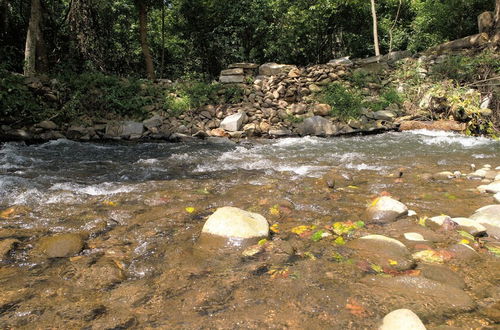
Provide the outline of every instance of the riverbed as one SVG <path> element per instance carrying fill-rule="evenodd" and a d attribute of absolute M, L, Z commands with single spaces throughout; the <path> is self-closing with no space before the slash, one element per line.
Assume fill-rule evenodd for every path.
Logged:
<path fill-rule="evenodd" d="M 498 321 L 500 258 L 483 247 L 487 243 L 497 244 L 489 237 L 468 239 L 467 244 L 476 251 L 473 257 L 452 254 L 438 265 L 419 262 L 409 271 L 394 274 L 366 262 L 343 243 L 326 237 L 312 238 L 297 227 L 330 230 L 334 223 L 358 223 L 363 220 L 366 207 L 377 196 L 392 196 L 411 208 L 410 215 L 386 225 L 366 222 L 342 238 L 347 242 L 368 234 L 378 234 L 402 240 L 404 232 L 420 232 L 431 239 L 426 244 L 435 249 L 445 249 L 465 239 L 457 230 L 433 230 L 421 219 L 445 214 L 454 217 L 469 217 L 477 208 L 494 203 L 492 195 L 477 191 L 480 180 L 468 180 L 464 175 L 485 165 L 500 166 L 500 141 L 445 132 L 413 131 L 378 135 L 327 139 L 312 137 L 241 141 L 237 143 L 224 139 L 179 143 L 82 143 L 61 139 L 42 144 L 4 143 L 0 151 L 0 243 L 11 240 L 0 265 L 0 328 L 142 328 L 209 329 L 270 328 L 345 329 L 374 328 L 390 310 L 406 307 L 414 310 L 429 328 L 444 327 L 493 329 Z M 262 214 L 272 226 L 273 233 L 255 255 L 244 254 L 245 246 L 214 247 L 199 240 L 201 230 L 207 217 L 221 206 L 232 206 Z M 52 259 L 40 252 L 41 240 L 59 233 L 74 233 L 81 236 L 83 245 L 74 255 Z M 427 295 L 426 281 L 408 288 L 405 283 L 424 278 L 445 285 L 450 271 L 458 284 L 452 286 L 471 301 L 460 305 Z M 460 171 L 464 176 L 433 181 L 430 175 L 442 171 Z M 406 244 L 413 253 L 420 247 Z"/>

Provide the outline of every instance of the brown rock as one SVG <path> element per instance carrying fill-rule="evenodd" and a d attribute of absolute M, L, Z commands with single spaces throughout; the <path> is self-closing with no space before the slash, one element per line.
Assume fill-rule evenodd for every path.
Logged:
<path fill-rule="evenodd" d="M 456 121 L 446 120 L 433 121 L 435 122 L 427 121 L 405 121 L 401 122 L 400 129 L 401 131 L 412 130 L 424 129 L 431 130 L 458 131 L 463 131 L 466 127 L 466 123 L 460 123 Z"/>
<path fill-rule="evenodd" d="M 312 106 L 312 113 L 313 111 L 314 115 L 323 116 L 328 116 L 330 113 L 332 109 L 332 108 L 330 105 L 326 104 L 316 104 Z"/>
<path fill-rule="evenodd" d="M 84 243 L 82 237 L 78 234 L 69 233 L 65 234 L 57 234 L 52 236 L 46 237 L 41 238 L 39 244 L 39 250 L 49 258 L 65 257 L 69 257 L 74 255 L 78 253 L 82 250 Z"/>

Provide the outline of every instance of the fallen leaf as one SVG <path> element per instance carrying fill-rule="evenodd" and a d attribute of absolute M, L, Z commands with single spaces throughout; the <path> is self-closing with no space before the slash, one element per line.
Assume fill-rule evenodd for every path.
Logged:
<path fill-rule="evenodd" d="M 186 212 L 190 213 L 190 214 L 195 212 L 195 208 L 193 207 L 187 207 L 185 208 Z"/>
<path fill-rule="evenodd" d="M 270 231 L 272 231 L 274 233 L 278 233 L 280 232 L 279 228 L 279 224 L 274 224 L 270 227 Z"/>
<path fill-rule="evenodd" d="M 337 237 L 334 241 L 334 244 L 339 245 L 345 245 L 346 243 L 343 237 L 341 236 Z"/>
<path fill-rule="evenodd" d="M 275 216 L 279 216 L 280 214 L 280 212 L 279 205 L 275 205 L 269 209 L 270 214 Z"/>
<path fill-rule="evenodd" d="M 291 230 L 291 232 L 296 234 L 300 236 L 301 235 L 305 233 L 309 232 L 315 229 L 317 227 L 313 225 L 301 225 L 299 226 L 293 227 Z"/>
<path fill-rule="evenodd" d="M 365 317 L 367 316 L 367 312 L 366 309 L 354 300 L 353 299 L 349 299 L 347 305 L 346 303 L 346 308 L 349 312 L 351 314 L 360 317 Z"/>

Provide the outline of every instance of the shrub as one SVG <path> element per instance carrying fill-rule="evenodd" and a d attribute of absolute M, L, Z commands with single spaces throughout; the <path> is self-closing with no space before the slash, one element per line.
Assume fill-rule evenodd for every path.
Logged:
<path fill-rule="evenodd" d="M 403 100 L 400 94 L 393 88 L 389 88 L 384 91 L 383 92 L 380 96 L 380 99 L 376 101 L 368 102 L 364 102 L 364 106 L 374 111 L 377 111 L 386 109 L 389 105 L 394 104 L 401 105 L 403 101 Z"/>
<path fill-rule="evenodd" d="M 317 95 L 320 102 L 328 104 L 332 107 L 331 114 L 345 119 L 358 117 L 360 114 L 362 106 L 362 97 L 359 91 L 355 89 L 348 89 L 339 83 L 333 83 L 328 85 Z"/>
<path fill-rule="evenodd" d="M 81 115 L 86 115 L 99 118 L 100 117 L 107 118 L 114 115 L 133 118 L 142 119 L 146 116 L 143 106 L 154 103 L 154 98 L 159 95 L 159 89 L 146 81 L 134 79 L 126 79 L 95 72 L 92 72 L 79 75 L 69 73 L 59 76 L 60 83 L 67 93 L 66 94 L 65 104 L 62 108 L 59 119 L 70 121 Z"/>
<path fill-rule="evenodd" d="M 2 122 L 9 123 L 21 118 L 25 121 L 31 121 L 35 122 L 41 118 L 44 109 L 42 100 L 39 96 L 35 96 L 24 83 L 24 76 L 15 75 L 5 70 L 0 70 L 0 118 L 2 118 Z"/>

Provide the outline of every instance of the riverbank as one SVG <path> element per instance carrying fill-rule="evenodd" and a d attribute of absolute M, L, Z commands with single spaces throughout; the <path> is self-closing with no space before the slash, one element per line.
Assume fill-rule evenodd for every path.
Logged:
<path fill-rule="evenodd" d="M 152 83 L 107 77 L 100 75 L 53 79 L 42 77 L 12 82 L 11 91 L 23 85 L 24 93 L 6 93 L 3 108 L 7 113 L 0 128 L 0 140 L 44 141 L 65 138 L 78 141 L 121 140 L 161 140 L 176 141 L 194 138 L 225 137 L 236 139 L 256 137 L 273 138 L 287 136 L 327 136 L 369 134 L 387 131 L 425 128 L 458 131 L 470 135 L 497 136 L 496 124 L 500 117 L 499 110 L 497 77 L 500 60 L 498 55 L 485 50 L 442 55 L 409 54 L 401 52 L 382 58 L 353 61 L 346 58 L 332 61 L 327 64 L 301 68 L 293 66 L 268 63 L 260 66 L 248 63 L 237 63 L 221 73 L 220 83 L 205 83 L 194 81 L 169 82 L 165 80 Z"/>

